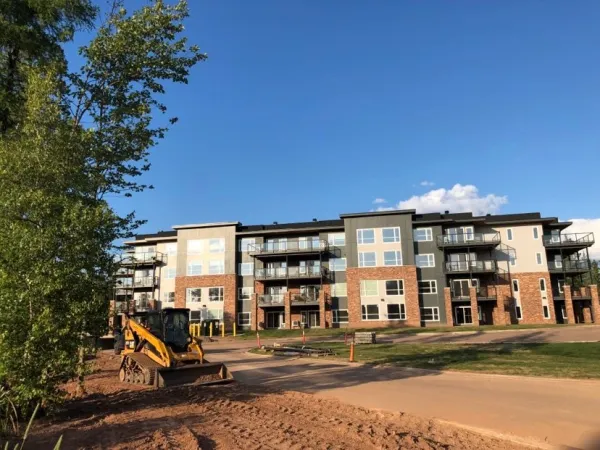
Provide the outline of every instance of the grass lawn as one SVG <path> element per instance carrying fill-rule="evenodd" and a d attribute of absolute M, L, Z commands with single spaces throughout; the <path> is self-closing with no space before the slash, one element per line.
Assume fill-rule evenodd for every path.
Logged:
<path fill-rule="evenodd" d="M 345 333 L 351 333 L 355 331 L 375 331 L 379 335 L 384 334 L 411 334 L 430 333 L 434 332 L 439 333 L 465 332 L 503 330 L 514 330 L 544 328 L 565 327 L 570 325 L 546 324 L 541 325 L 516 325 L 494 326 L 464 327 L 433 327 L 419 328 L 415 327 L 405 328 L 375 328 L 371 329 L 367 328 L 357 330 L 346 328 L 319 328 L 305 329 L 306 337 L 343 337 Z M 269 329 L 271 330 L 260 330 L 260 338 L 292 338 L 302 336 L 302 330 L 297 329 L 289 330 Z M 256 333 L 248 331 L 235 337 L 238 339 L 256 339 Z"/>
<path fill-rule="evenodd" d="M 545 344 L 478 344 L 474 345 L 460 344 L 390 344 L 356 345 L 355 350 L 355 361 L 376 364 L 390 364 L 405 367 L 445 370 L 460 370 L 512 375 L 576 378 L 600 378 L 600 343 L 549 343 Z M 349 348 L 342 343 L 311 343 L 311 346 L 331 348 L 338 354 L 334 357 L 348 360 Z"/>

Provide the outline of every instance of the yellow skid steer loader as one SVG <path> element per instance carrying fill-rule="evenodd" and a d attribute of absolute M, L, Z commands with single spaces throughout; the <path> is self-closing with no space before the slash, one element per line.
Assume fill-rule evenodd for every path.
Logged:
<path fill-rule="evenodd" d="M 212 384 L 230 382 L 234 378 L 223 363 L 210 363 L 206 361 L 200 339 L 191 336 L 189 330 L 189 310 L 184 308 L 168 308 L 154 312 L 149 312 L 141 317 L 127 317 L 121 336 L 124 341 L 122 348 L 122 360 L 119 373 L 120 382 L 151 385 L 157 387 L 166 387 L 187 384 Z"/>

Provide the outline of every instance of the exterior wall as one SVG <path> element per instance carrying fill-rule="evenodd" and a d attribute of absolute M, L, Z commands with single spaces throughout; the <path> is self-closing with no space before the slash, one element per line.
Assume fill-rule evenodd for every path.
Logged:
<path fill-rule="evenodd" d="M 519 280 L 519 295 L 522 311 L 522 319 L 518 323 L 525 324 L 533 324 L 556 323 L 556 318 L 552 293 L 550 286 L 550 276 L 548 272 L 526 272 L 522 273 L 513 273 L 510 278 Z M 545 319 L 543 313 L 543 305 L 540 290 L 540 278 L 546 279 L 546 289 L 547 303 L 551 318 Z"/>
<path fill-rule="evenodd" d="M 236 274 L 236 243 L 235 234 L 236 228 L 233 224 L 225 226 L 219 226 L 203 228 L 179 229 L 177 237 L 177 276 L 187 276 L 188 263 L 195 261 L 202 262 L 202 275 L 209 275 L 209 262 L 212 260 L 224 260 L 224 274 Z M 205 241 L 201 252 L 197 254 L 188 254 L 188 241 L 197 239 L 200 240 L 207 240 L 213 238 L 223 238 L 225 241 L 225 248 L 223 253 L 209 253 L 208 241 Z"/>
<path fill-rule="evenodd" d="M 175 292 L 175 277 L 171 278 L 167 278 L 168 269 L 175 269 L 175 274 L 177 267 L 177 254 L 169 253 L 169 249 L 172 247 L 167 244 L 174 244 L 177 248 L 177 243 L 175 239 L 170 242 L 161 242 L 157 243 L 157 251 L 165 255 L 165 263 L 158 267 L 156 276 L 160 277 L 158 287 L 155 293 L 155 299 L 159 301 L 161 308 L 168 307 L 174 307 L 174 302 L 170 303 L 166 302 L 165 294 L 169 292 Z"/>
<path fill-rule="evenodd" d="M 402 266 L 398 267 L 351 268 L 347 269 L 347 276 L 349 327 L 354 328 L 369 327 L 420 326 L 420 316 L 419 303 L 417 291 L 417 278 L 416 267 L 412 266 Z M 394 280 L 399 279 L 404 280 L 404 297 L 403 301 L 390 301 L 390 303 L 405 303 L 407 320 L 386 320 L 372 321 L 374 320 L 362 321 L 360 285 L 360 280 Z M 380 295 L 380 305 L 388 304 L 384 296 Z M 380 318 L 387 312 L 380 310 Z"/>
<path fill-rule="evenodd" d="M 484 227 L 478 227 L 477 232 L 499 232 L 502 244 L 496 248 L 494 258 L 504 262 L 500 267 L 512 273 L 520 273 L 527 272 L 531 273 L 548 272 L 546 249 L 543 244 L 543 227 L 539 224 L 528 224 L 526 225 L 519 225 Z M 513 249 L 516 254 L 516 265 L 509 265 L 509 249 Z M 536 257 L 536 253 L 541 253 L 542 257 L 542 264 L 537 264 Z M 507 230 L 512 228 L 513 239 L 509 241 Z M 534 227 L 538 229 L 538 239 L 534 239 L 533 231 Z"/>

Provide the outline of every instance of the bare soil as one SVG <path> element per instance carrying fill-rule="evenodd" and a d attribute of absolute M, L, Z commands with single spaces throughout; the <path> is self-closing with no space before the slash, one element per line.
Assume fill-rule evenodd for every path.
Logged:
<path fill-rule="evenodd" d="M 325 399 L 302 393 L 278 391 L 260 386 L 250 386 L 239 383 L 209 386 L 185 386 L 157 389 L 120 383 L 117 376 L 120 358 L 102 351 L 94 362 L 96 370 L 86 381 L 86 395 L 75 398 L 76 386 L 73 382 L 65 387 L 72 397 L 55 417 L 38 421 L 28 442 L 30 448 L 52 448 L 59 436 L 63 435 L 63 449 L 307 449 L 517 449 L 526 448 L 516 443 L 482 435 L 433 420 L 424 419 L 406 414 L 381 412 L 344 404 L 333 399 Z"/>

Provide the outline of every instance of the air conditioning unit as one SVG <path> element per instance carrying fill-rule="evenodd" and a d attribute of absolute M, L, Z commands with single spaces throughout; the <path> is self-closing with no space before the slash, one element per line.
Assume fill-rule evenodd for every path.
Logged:
<path fill-rule="evenodd" d="M 292 324 L 292 328 L 300 328 L 300 321 L 293 321 Z"/>

